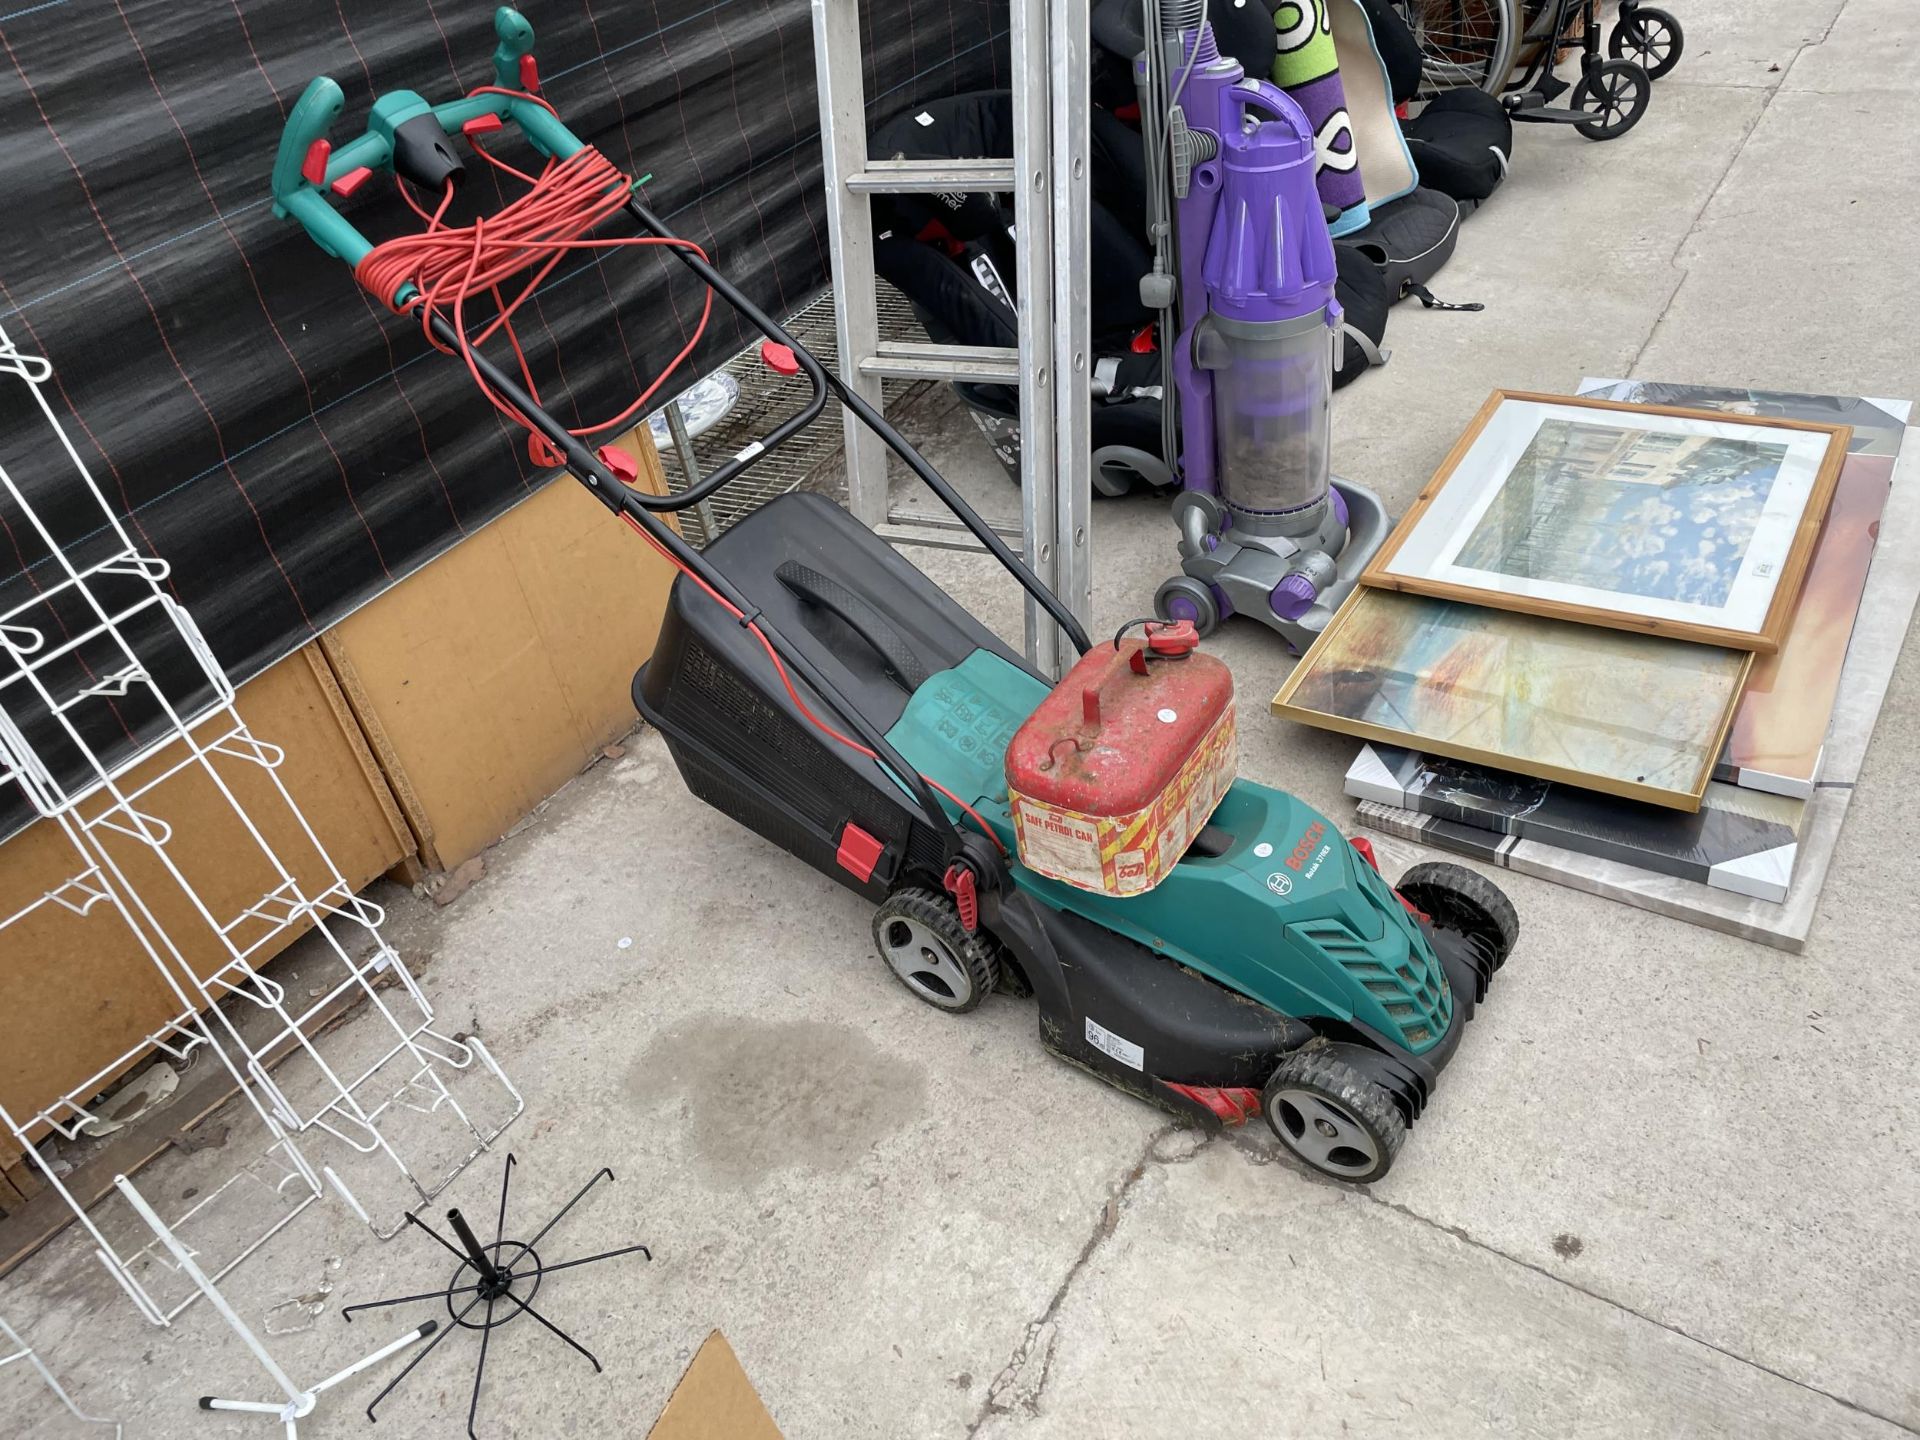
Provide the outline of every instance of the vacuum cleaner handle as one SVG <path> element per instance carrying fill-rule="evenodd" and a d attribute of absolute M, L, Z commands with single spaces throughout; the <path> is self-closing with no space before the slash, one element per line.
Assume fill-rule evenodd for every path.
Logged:
<path fill-rule="evenodd" d="M 882 658 L 889 672 L 909 695 L 927 680 L 930 674 L 909 644 L 872 606 L 834 579 L 791 559 L 777 567 L 776 578 L 793 594 L 835 614 Z"/>

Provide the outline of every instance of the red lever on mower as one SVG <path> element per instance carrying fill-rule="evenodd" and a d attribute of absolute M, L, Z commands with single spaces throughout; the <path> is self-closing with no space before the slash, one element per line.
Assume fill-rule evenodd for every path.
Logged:
<path fill-rule="evenodd" d="M 789 377 L 799 374 L 801 368 L 796 356 L 790 347 L 768 340 L 761 343 L 760 352 L 763 363 L 776 374 Z"/>
<path fill-rule="evenodd" d="M 972 870 L 963 864 L 955 863 L 947 870 L 942 884 L 954 901 L 964 930 L 970 935 L 976 933 L 978 926 L 978 900 L 975 876 Z"/>
<path fill-rule="evenodd" d="M 608 444 L 597 451 L 597 457 L 624 485 L 631 486 L 636 483 L 639 473 L 639 467 L 636 461 L 624 452 Z"/>

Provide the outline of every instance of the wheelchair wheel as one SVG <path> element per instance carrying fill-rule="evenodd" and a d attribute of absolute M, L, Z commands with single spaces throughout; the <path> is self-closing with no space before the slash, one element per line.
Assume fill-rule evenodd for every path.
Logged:
<path fill-rule="evenodd" d="M 1577 132 L 1592 140 L 1601 141 L 1618 138 L 1638 123 L 1650 100 L 1651 84 L 1648 74 L 1639 64 L 1625 60 L 1608 60 L 1595 67 L 1578 82 L 1571 96 L 1570 107 L 1594 117 L 1575 126 Z"/>
<path fill-rule="evenodd" d="M 1644 67 L 1650 80 L 1662 79 L 1676 66 L 1684 51 L 1684 31 L 1676 17 L 1664 10 L 1652 7 L 1636 7 L 1627 13 L 1614 28 L 1608 39 L 1609 54 L 1614 58 L 1632 60 Z"/>
<path fill-rule="evenodd" d="M 1429 95 L 1456 88 L 1475 88 L 1497 96 L 1504 88 L 1513 63 L 1522 28 L 1516 0 L 1394 0 L 1416 39 L 1422 58 L 1421 95 Z"/>

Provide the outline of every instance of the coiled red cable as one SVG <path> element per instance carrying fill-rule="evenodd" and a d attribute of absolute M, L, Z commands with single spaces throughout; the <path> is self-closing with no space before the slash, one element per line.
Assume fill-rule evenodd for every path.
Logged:
<path fill-rule="evenodd" d="M 679 248 L 707 260 L 702 248 L 685 239 L 645 236 L 591 239 L 588 233 L 625 206 L 633 182 L 600 152 L 588 146 L 530 176 L 492 155 L 471 132 L 467 138 L 481 159 L 527 184 L 529 191 L 494 214 L 462 227 L 443 222 L 454 195 L 451 181 L 432 213 L 422 208 L 400 183 L 401 198 L 427 223 L 424 232 L 393 238 L 374 247 L 355 267 L 355 281 L 396 314 L 417 314 L 429 343 L 444 352 L 448 349 L 433 333 L 432 317 L 447 319 L 457 336 L 457 349 L 475 384 L 495 409 L 528 431 L 535 463 L 557 467 L 562 461 L 526 415 L 489 386 L 476 361 L 477 348 L 502 330 L 516 357 L 529 397 L 540 404 L 539 393 L 511 320 L 568 252 L 654 246 Z M 826 724 L 806 706 L 773 644 L 760 627 L 652 536 L 631 514 L 621 518 L 659 554 L 750 630 L 768 655 L 792 702 L 809 723 L 839 744 L 877 761 L 876 751 Z M 622 426 L 636 417 L 699 343 L 711 314 L 713 291 L 709 285 L 692 336 L 652 383 L 631 404 L 611 419 L 568 432 L 583 440 Z M 923 781 L 957 805 L 1004 854 L 1006 847 L 972 805 L 924 773 Z M 498 313 L 475 334 L 468 329 L 466 304 L 483 293 L 491 298 Z M 528 277 L 510 300 L 501 288 L 522 274 Z M 487 86 L 473 93 L 520 94 Z M 414 292 L 397 305 L 394 298 L 410 284 Z"/>
<path fill-rule="evenodd" d="M 528 184 L 529 190 L 496 213 L 463 226 L 443 223 L 452 198 L 451 182 L 435 210 L 427 213 L 401 186 L 403 198 L 428 223 L 424 232 L 396 237 L 374 247 L 355 267 L 355 280 L 392 311 L 417 315 L 430 344 L 447 349 L 432 333 L 435 315 L 449 322 L 458 337 L 457 348 L 473 380 L 495 409 L 530 432 L 535 459 L 546 464 L 558 464 L 526 416 L 487 383 L 475 360 L 477 349 L 502 330 L 513 350 L 529 395 L 539 402 L 539 390 L 512 324 L 513 316 L 569 253 L 633 247 L 673 247 L 706 258 L 702 248 L 685 239 L 642 236 L 591 238 L 589 232 L 624 207 L 633 182 L 599 151 L 587 146 L 562 161 L 550 161 L 538 176 L 530 176 L 492 155 L 470 135 L 477 155 Z M 611 418 L 570 432 L 582 440 L 623 427 L 634 419 L 697 346 L 710 319 L 713 296 L 709 286 L 693 334 L 655 380 L 633 402 Z M 478 296 L 490 297 L 497 312 L 476 331 L 469 329 L 468 306 Z M 503 287 L 524 275 L 516 293 L 508 298 Z M 398 305 L 394 299 L 410 284 L 414 292 Z"/>

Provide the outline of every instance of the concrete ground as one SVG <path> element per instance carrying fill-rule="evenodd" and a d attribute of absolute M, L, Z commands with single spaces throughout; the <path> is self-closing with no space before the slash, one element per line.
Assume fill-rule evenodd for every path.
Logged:
<path fill-rule="evenodd" d="M 1028 1004 L 996 997 L 964 1020 L 933 1013 L 891 982 L 869 949 L 865 906 L 689 797 L 656 736 L 642 731 L 488 855 L 485 878 L 444 911 L 394 895 L 395 933 L 452 1026 L 482 1034 L 525 1093 L 514 1213 L 537 1221 L 605 1163 L 619 1176 L 545 1244 L 549 1260 L 643 1239 L 654 1256 L 552 1277 L 541 1305 L 600 1355 L 604 1376 L 527 1323 L 490 1353 L 481 1436 L 642 1435 L 708 1330 L 726 1332 L 789 1440 L 924 1437 L 1600 1436 L 1887 1437 L 1920 1433 L 1920 1012 L 1913 981 L 1912 783 L 1920 684 L 1911 646 L 1893 684 L 1807 952 L 1797 958 L 1506 873 L 1526 935 L 1390 1177 L 1364 1190 L 1312 1180 L 1259 1130 L 1208 1141 L 1041 1053 Z M 1337 467 L 1404 507 L 1491 388 L 1568 389 L 1590 373 L 1920 398 L 1920 294 L 1910 274 L 1920 220 L 1920 53 L 1905 0 L 1678 0 L 1690 47 L 1635 134 L 1603 146 L 1550 126 L 1520 131 L 1511 182 L 1467 225 L 1439 293 L 1487 302 L 1484 314 L 1395 311 L 1391 364 L 1336 399 Z M 263 1434 L 270 1426 L 193 1411 L 200 1392 L 265 1393 L 261 1376 L 201 1305 L 168 1334 L 141 1328 L 69 1232 L 0 1292 L 94 1409 L 123 1417 L 129 1437 Z M 228 1294 L 250 1322 L 293 1328 L 279 1301 L 309 1293 L 323 1312 L 272 1345 L 303 1381 L 319 1377 L 414 1321 L 339 1322 L 341 1303 L 441 1284 L 453 1262 L 418 1235 L 374 1245 L 340 1205 L 316 1206 L 231 1277 Z M 1290 663 L 1267 632 L 1237 624 L 1219 640 L 1244 696 L 1243 767 L 1340 817 L 1352 742 L 1268 720 L 1263 707 Z M 1096 619 L 1107 626 L 1145 609 L 1174 552 L 1161 505 L 1126 501 L 1096 507 Z M 453 1435 L 465 1424 L 473 1337 L 455 1335 L 384 1408 L 378 1434 Z M 1012 588 L 975 558 L 933 552 L 923 562 L 967 606 L 1017 635 Z M 1013 514 L 1013 497 L 962 419 L 949 414 L 927 434 L 934 455 Z M 302 1435 L 353 1436 L 392 1363 L 329 1394 Z M 170 1199 L 234 1163 L 221 1150 L 166 1159 L 141 1184 Z M 490 1218 L 498 1167 L 488 1158 L 453 1186 L 451 1200 Z"/>

